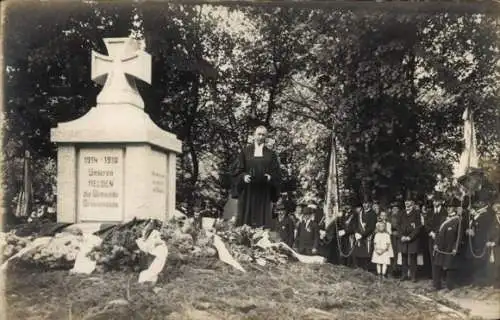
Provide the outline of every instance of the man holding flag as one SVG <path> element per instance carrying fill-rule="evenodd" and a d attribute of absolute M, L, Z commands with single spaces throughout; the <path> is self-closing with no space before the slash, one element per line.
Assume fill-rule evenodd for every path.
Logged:
<path fill-rule="evenodd" d="M 372 251 L 372 247 L 373 237 L 377 221 L 377 217 L 375 213 L 372 209 L 371 201 L 365 195 L 365 199 L 363 203 L 363 209 L 355 214 L 353 223 L 354 239 L 355 239 L 353 253 L 354 263 L 356 267 L 366 270 L 368 270 Z"/>
<path fill-rule="evenodd" d="M 471 109 L 467 107 L 462 117 L 464 121 L 464 148 L 458 164 L 454 169 L 454 177 L 463 188 L 469 200 L 466 221 L 465 241 L 464 245 L 466 262 L 471 273 L 469 276 L 474 280 L 481 281 L 486 273 L 485 267 L 487 266 L 488 252 L 487 243 L 488 237 L 493 221 L 494 215 L 491 209 L 490 204 L 495 192 L 487 180 L 483 172 L 479 167 L 479 159 L 478 155 L 475 128 Z"/>

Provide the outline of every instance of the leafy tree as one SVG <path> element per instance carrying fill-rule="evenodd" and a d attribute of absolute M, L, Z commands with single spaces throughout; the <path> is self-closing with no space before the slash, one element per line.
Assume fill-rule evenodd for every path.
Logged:
<path fill-rule="evenodd" d="M 175 133 L 184 143 L 178 163 L 178 202 L 186 201 L 191 208 L 207 199 L 220 208 L 228 194 L 230 166 L 256 124 L 268 124 L 282 163 L 285 190 L 297 190 L 300 197 L 320 199 L 324 198 L 333 134 L 337 138 L 340 183 L 345 192 L 359 198 L 366 193 L 387 202 L 409 189 L 423 194 L 432 189 L 435 173 L 449 174 L 461 148 L 461 115 L 466 106 L 473 107 L 481 153 L 493 178 L 499 150 L 499 90 L 498 18 L 483 14 L 411 14 L 380 12 L 365 12 L 284 6 L 223 6 L 140 3 L 58 4 L 20 2 L 7 6 L 4 43 L 6 67 L 4 125 L 4 188 L 8 204 L 20 187 L 19 159 L 27 149 L 40 161 L 55 157 L 55 147 L 50 141 L 50 128 L 83 115 L 93 106 L 100 88 L 90 80 L 90 51 L 106 52 L 101 38 L 129 35 L 132 31 L 146 38 L 146 49 L 153 57 L 152 85 L 139 85 L 148 115 L 163 129 Z"/>

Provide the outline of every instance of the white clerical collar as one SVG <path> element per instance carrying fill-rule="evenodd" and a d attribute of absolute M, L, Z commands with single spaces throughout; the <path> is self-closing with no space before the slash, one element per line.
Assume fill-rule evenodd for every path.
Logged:
<path fill-rule="evenodd" d="M 254 154 L 255 157 L 262 157 L 263 155 L 263 150 L 264 144 L 257 145 L 259 144 L 255 143 Z"/>

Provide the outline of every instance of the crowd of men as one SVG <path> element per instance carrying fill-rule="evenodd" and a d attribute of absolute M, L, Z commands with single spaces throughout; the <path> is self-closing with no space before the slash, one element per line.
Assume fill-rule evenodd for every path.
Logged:
<path fill-rule="evenodd" d="M 474 282 L 478 284 L 499 284 L 499 269 L 500 205 L 496 188 L 486 188 L 484 175 L 479 171 L 470 171 L 470 179 L 465 179 L 459 184 L 462 188 L 458 194 L 438 191 L 430 195 L 420 202 L 409 196 L 404 200 L 397 201 L 384 208 L 368 199 L 343 209 L 338 217 L 326 226 L 319 204 L 307 203 L 296 206 L 290 199 L 282 199 L 279 211 L 278 232 L 282 240 L 302 254 L 313 255 L 321 254 L 327 256 L 330 262 L 371 270 L 375 269 L 382 278 L 390 274 L 405 280 L 417 281 L 420 272 L 432 278 L 435 290 L 441 289 L 443 279 L 449 289 L 464 282 Z M 277 154 L 266 146 L 267 128 L 259 125 L 254 132 L 253 142 L 241 151 L 231 170 L 232 182 L 232 198 L 237 198 L 236 226 L 247 225 L 272 229 L 276 227 L 273 212 L 280 193 L 281 182 L 280 166 Z"/>
<path fill-rule="evenodd" d="M 315 204 L 303 204 L 296 206 L 286 201 L 278 207 L 279 215 L 278 229 L 282 241 L 295 248 L 299 253 L 313 255 L 320 254 L 326 256 L 330 262 L 363 269 L 375 272 L 375 264 L 370 263 L 378 245 L 374 240 L 377 233 L 388 233 L 391 254 L 387 275 L 384 270 L 380 277 L 390 276 L 406 280 L 416 281 L 425 277 L 433 279 L 434 289 L 440 290 L 444 281 L 447 289 L 452 289 L 459 285 L 471 283 L 479 285 L 500 285 L 500 200 L 478 196 L 471 199 L 446 198 L 443 194 L 436 192 L 428 197 L 428 201 L 418 202 L 409 198 L 404 201 L 393 203 L 383 209 L 377 202 L 365 201 L 343 209 L 338 217 L 330 225 L 325 225 L 322 216 L 322 210 Z"/>

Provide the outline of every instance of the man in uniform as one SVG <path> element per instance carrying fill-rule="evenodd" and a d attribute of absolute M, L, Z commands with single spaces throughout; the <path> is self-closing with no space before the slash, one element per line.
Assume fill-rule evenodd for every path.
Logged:
<path fill-rule="evenodd" d="M 314 213 L 315 213 L 314 205 L 309 205 L 304 209 L 302 218 L 298 225 L 297 230 L 295 241 L 296 246 L 298 253 L 308 255 L 316 255 L 318 252 L 320 241 L 320 230 L 319 225 L 317 221 L 315 221 Z"/>
<path fill-rule="evenodd" d="M 398 201 L 394 201 L 391 205 L 390 217 L 391 225 L 391 242 L 393 247 L 394 255 L 391 262 L 391 273 L 395 278 L 399 274 L 400 270 L 397 263 L 399 250 L 399 236 L 398 232 L 401 215 L 400 204 Z"/>
<path fill-rule="evenodd" d="M 369 200 L 365 199 L 362 210 L 360 212 L 355 214 L 354 221 L 354 246 L 353 253 L 354 263 L 356 267 L 368 270 L 372 251 L 372 242 L 377 220 L 376 213 L 372 210 L 372 206 Z"/>
<path fill-rule="evenodd" d="M 447 216 L 441 222 L 439 228 L 435 230 L 435 235 L 433 239 L 433 249 L 432 253 L 433 271 L 433 286 L 435 290 L 440 290 L 442 286 L 442 281 L 443 275 L 445 272 L 446 286 L 450 291 L 454 286 L 457 279 L 455 272 L 457 268 L 457 256 L 460 240 L 462 234 L 460 209 L 461 205 L 460 200 L 453 198 L 448 202 L 447 211 Z"/>
<path fill-rule="evenodd" d="M 493 224 L 495 216 L 485 197 L 480 192 L 473 200 L 472 208 L 470 211 L 468 219 L 468 227 L 465 232 L 466 234 L 466 251 L 465 255 L 467 259 L 472 280 L 478 284 L 487 285 L 487 274 L 486 269 L 489 257 L 487 244 L 489 237 L 489 233 Z"/>
<path fill-rule="evenodd" d="M 494 203 L 492 207 L 495 214 L 495 218 L 493 224 L 492 229 L 489 235 L 489 240 L 487 244 L 490 250 L 489 254 L 488 275 L 488 282 L 496 288 L 500 288 L 500 197 Z"/>
<path fill-rule="evenodd" d="M 432 207 L 428 211 L 428 215 L 424 222 L 424 230 L 426 237 L 426 241 L 424 250 L 427 249 L 429 253 L 431 266 L 435 266 L 434 265 L 433 261 L 434 255 L 433 256 L 435 240 L 437 235 L 440 227 L 444 220 L 447 218 L 448 214 L 447 210 L 444 205 L 444 200 L 441 194 L 439 193 L 434 195 L 432 202 Z M 431 270 L 434 271 L 434 268 Z"/>
<path fill-rule="evenodd" d="M 428 239 L 429 237 L 427 232 L 426 227 L 429 222 L 428 221 L 432 216 L 432 203 L 425 198 L 423 198 L 418 205 L 420 209 L 422 227 L 420 232 L 419 237 L 420 244 L 419 244 L 423 260 L 422 270 L 424 275 L 429 276 L 427 277 L 432 278 L 432 269 L 431 258 L 430 256 L 431 252 L 428 247 Z"/>
<path fill-rule="evenodd" d="M 405 212 L 401 214 L 401 218 L 399 224 L 399 251 L 402 256 L 402 275 L 401 280 L 409 280 L 408 274 L 412 281 L 416 282 L 417 260 L 417 256 L 419 252 L 419 238 L 418 236 L 421 230 L 422 225 L 420 213 L 416 207 L 415 209 L 415 202 L 410 198 L 405 201 Z"/>
<path fill-rule="evenodd" d="M 352 256 L 353 246 L 355 242 L 354 239 L 354 229 L 356 220 L 355 216 L 359 214 L 362 210 L 361 206 L 356 206 L 354 210 L 350 209 L 344 209 L 341 216 L 337 219 L 336 224 L 338 242 L 335 244 L 338 248 L 339 262 L 343 265 L 348 266 L 352 266 Z"/>

